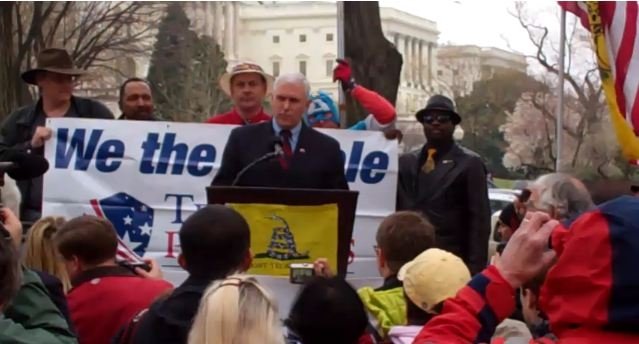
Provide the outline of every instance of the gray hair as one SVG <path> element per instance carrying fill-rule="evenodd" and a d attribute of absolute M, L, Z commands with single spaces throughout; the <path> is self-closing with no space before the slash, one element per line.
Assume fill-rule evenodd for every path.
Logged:
<path fill-rule="evenodd" d="M 533 183 L 532 187 L 539 190 L 539 195 L 538 204 L 542 209 L 547 210 L 551 207 L 555 208 L 557 214 L 556 218 L 563 219 L 571 218 L 591 209 L 594 205 L 590 194 L 584 184 L 577 179 L 567 174 L 561 173 L 552 173 L 541 176 Z"/>
<path fill-rule="evenodd" d="M 300 84 L 304 86 L 305 94 L 308 99 L 310 96 L 311 88 L 309 83 L 306 77 L 301 73 L 286 73 L 288 74 L 283 74 L 277 77 L 274 82 L 273 86 L 273 90 L 277 89 L 280 84 Z"/>

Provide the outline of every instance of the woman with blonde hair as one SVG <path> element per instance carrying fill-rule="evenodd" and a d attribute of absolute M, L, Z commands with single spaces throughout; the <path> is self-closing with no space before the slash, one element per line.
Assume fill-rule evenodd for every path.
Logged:
<path fill-rule="evenodd" d="M 33 224 L 28 233 L 26 242 L 23 262 L 25 266 L 31 269 L 49 274 L 59 279 L 62 283 L 64 293 L 67 293 L 71 287 L 71 284 L 64 265 L 60 258 L 56 247 L 53 241 L 54 235 L 65 222 L 64 217 L 45 217 Z"/>
<path fill-rule="evenodd" d="M 189 336 L 188 344 L 242 344 L 251 343 L 280 344 L 284 342 L 281 324 L 279 322 L 277 303 L 263 287 L 252 277 L 241 275 L 234 275 L 222 280 L 214 282 L 207 290 L 202 299 Z"/>

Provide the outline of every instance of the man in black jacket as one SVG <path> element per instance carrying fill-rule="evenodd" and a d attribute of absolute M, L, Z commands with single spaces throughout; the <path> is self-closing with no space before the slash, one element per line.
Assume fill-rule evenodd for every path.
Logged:
<path fill-rule="evenodd" d="M 136 344 L 185 344 L 202 296 L 210 283 L 218 279 L 223 279 L 232 274 L 245 271 L 250 267 L 252 259 L 250 248 L 250 232 L 248 224 L 242 216 L 233 209 L 220 205 L 210 205 L 196 211 L 183 224 L 179 233 L 180 243 L 182 252 L 178 259 L 179 264 L 188 272 L 189 277 L 166 298 L 153 304 L 135 324 L 128 325 L 132 330 L 126 330 L 116 339 L 117 343 L 126 342 Z"/>
<path fill-rule="evenodd" d="M 46 127 L 46 118 L 76 117 L 83 118 L 114 119 L 113 114 L 102 104 L 93 100 L 73 96 L 73 91 L 76 78 L 85 74 L 85 71 L 74 68 L 72 59 L 64 49 L 49 48 L 42 51 L 38 56 L 37 67 L 22 73 L 22 78 L 26 83 L 38 86 L 41 95 L 36 103 L 20 108 L 7 117 L 0 130 L 0 161 L 6 159 L 10 150 L 14 149 L 27 151 L 42 155 L 44 151 L 44 142 L 51 138 L 53 134 L 51 129 Z M 23 221 L 34 221 L 40 218 L 42 203 L 42 177 L 29 180 L 18 181 L 18 186 L 22 194 L 23 201 L 20 214 Z"/>
<path fill-rule="evenodd" d="M 461 122 L 461 117 L 456 112 L 452 101 L 445 96 L 435 95 L 428 100 L 427 106 L 416 114 L 417 120 L 423 124 L 424 132 L 428 142 L 420 149 L 401 156 L 399 160 L 399 178 L 397 206 L 398 210 L 415 210 L 423 212 L 436 227 L 436 246 L 452 253 L 463 259 L 473 274 L 485 268 L 487 261 L 487 249 L 490 230 L 490 212 L 487 188 L 485 167 L 479 157 L 469 154 L 454 143 L 453 136 L 454 127 Z"/>
<path fill-rule="evenodd" d="M 310 101 L 309 96 L 310 87 L 303 74 L 284 74 L 275 81 L 272 101 L 273 119 L 267 122 L 235 128 L 231 133 L 225 148 L 220 169 L 212 182 L 213 185 L 231 185 L 237 179 L 237 185 L 244 186 L 320 189 L 349 189 L 344 173 L 344 163 L 338 141 L 307 126 L 302 120 Z M 247 170 L 238 178 L 239 172 L 254 161 L 274 150 L 275 140 L 280 141 L 283 152 L 282 157 L 261 162 Z"/>

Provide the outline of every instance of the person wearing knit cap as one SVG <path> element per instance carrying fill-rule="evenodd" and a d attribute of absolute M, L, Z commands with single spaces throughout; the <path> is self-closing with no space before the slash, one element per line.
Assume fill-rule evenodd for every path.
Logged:
<path fill-rule="evenodd" d="M 392 104 L 383 97 L 377 93 L 357 84 L 352 76 L 352 70 L 350 65 L 346 60 L 338 59 L 338 65 L 333 72 L 333 81 L 339 81 L 344 92 L 349 93 L 360 105 L 370 113 L 365 119 L 348 128 L 352 130 L 369 130 L 384 131 L 394 129 L 396 117 L 396 111 Z M 328 93 L 319 90 L 317 93 L 311 95 L 311 103 L 304 117 L 306 124 L 315 128 L 328 128 L 337 129 L 341 127 L 341 118 L 338 106 Z"/>

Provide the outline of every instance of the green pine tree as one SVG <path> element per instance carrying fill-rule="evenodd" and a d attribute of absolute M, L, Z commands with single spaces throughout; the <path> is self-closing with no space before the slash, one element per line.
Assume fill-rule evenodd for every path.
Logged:
<path fill-rule="evenodd" d="M 190 29 L 190 22 L 183 8 L 181 3 L 173 2 L 167 6 L 167 14 L 160 24 L 157 38 L 151 58 L 148 79 L 153 88 L 156 112 L 159 117 L 165 120 L 187 122 L 201 122 L 214 114 L 227 111 L 232 107 L 228 98 L 218 86 L 218 79 L 226 71 L 227 63 L 220 47 L 213 38 L 206 36 L 198 37 L 196 33 Z"/>
<path fill-rule="evenodd" d="M 208 36 L 199 37 L 193 60 L 193 75 L 198 76 L 193 79 L 192 87 L 193 93 L 194 107 L 191 109 L 194 113 L 197 121 L 203 121 L 209 117 L 219 113 L 228 111 L 232 105 L 229 99 L 219 86 L 218 80 L 222 74 L 226 72 L 227 64 L 223 52 L 219 46 L 212 37 Z"/>
<path fill-rule="evenodd" d="M 151 58 L 149 71 L 147 77 L 152 87 L 156 114 L 162 119 L 180 121 L 187 120 L 190 115 L 188 107 L 190 102 L 189 95 L 189 87 L 192 76 L 192 58 L 198 37 L 190 28 L 190 22 L 181 3 L 171 2 L 167 7 L 165 16 L 159 25 L 157 38 Z"/>

